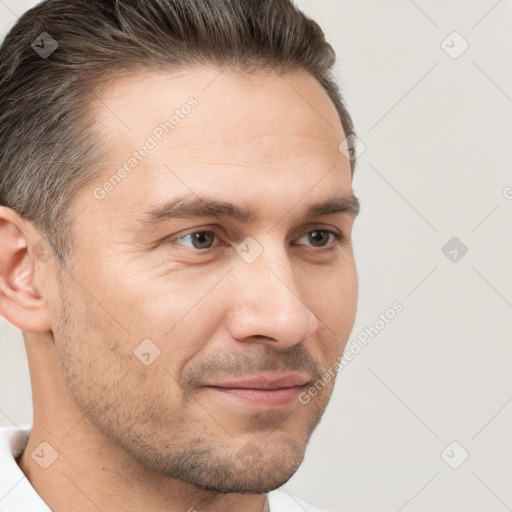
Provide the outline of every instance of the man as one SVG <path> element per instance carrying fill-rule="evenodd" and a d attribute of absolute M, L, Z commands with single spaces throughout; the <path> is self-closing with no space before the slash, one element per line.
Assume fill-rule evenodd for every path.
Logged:
<path fill-rule="evenodd" d="M 306 446 L 331 397 L 341 354 L 352 329 L 357 305 L 357 276 L 350 236 L 359 205 L 352 189 L 353 168 L 352 123 L 331 73 L 335 55 L 317 24 L 303 15 L 289 0 L 46 0 L 20 18 L 0 49 L 0 314 L 23 331 L 32 380 L 33 426 L 3 428 L 0 492 L 0 511 L 213 511 L 278 512 L 319 509 L 281 490 L 303 462 Z"/>

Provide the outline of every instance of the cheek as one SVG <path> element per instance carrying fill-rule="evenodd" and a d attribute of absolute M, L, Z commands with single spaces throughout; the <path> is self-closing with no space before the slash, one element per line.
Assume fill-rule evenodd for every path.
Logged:
<path fill-rule="evenodd" d="M 353 323 L 357 306 L 358 294 L 358 281 L 356 269 L 354 264 L 341 265 L 337 268 L 323 269 L 316 273 L 312 272 L 305 274 L 302 284 L 306 304 L 331 330 L 337 333 L 345 331 L 347 327 L 351 328 Z"/>
<path fill-rule="evenodd" d="M 117 273 L 114 277 L 112 266 L 106 266 L 86 275 L 80 275 L 80 282 L 86 282 L 89 295 L 72 283 L 66 283 L 61 291 L 66 302 L 63 321 L 59 327 L 61 340 L 67 345 L 62 356 L 68 366 L 67 381 L 75 380 L 77 389 L 83 385 L 81 376 L 95 376 L 95 382 L 104 387 L 121 377 L 130 369 L 130 373 L 125 382 L 135 378 L 144 389 L 152 388 L 159 379 L 163 382 L 169 382 L 169 391 L 180 391 L 177 383 L 185 366 L 203 350 L 222 320 L 224 310 L 215 286 L 226 270 L 221 269 L 217 272 L 170 272 L 155 279 L 141 268 L 136 272 Z M 73 288 L 68 292 L 69 284 Z"/>
<path fill-rule="evenodd" d="M 355 265 L 346 265 L 319 276 L 309 275 L 303 285 L 307 291 L 305 303 L 319 320 L 319 331 L 316 338 L 318 343 L 317 349 L 321 354 L 320 359 L 325 364 L 334 361 L 343 351 L 352 331 L 356 314 L 358 297 L 358 280 Z"/>
<path fill-rule="evenodd" d="M 168 421 L 172 416 L 171 412 L 177 408 L 181 399 L 181 389 L 178 383 L 180 368 L 190 355 L 183 348 L 183 342 L 178 336 L 175 343 L 166 343 L 161 340 L 145 341 L 125 332 L 103 308 L 93 302 L 85 301 L 83 305 L 79 302 L 82 298 L 72 296 L 68 288 L 54 334 L 64 384 L 70 396 L 83 413 L 87 412 L 96 424 L 112 427 L 115 423 L 130 422 L 134 416 L 150 421 L 163 417 Z"/>
<path fill-rule="evenodd" d="M 211 298 L 226 269 L 222 268 L 213 269 L 176 269 L 169 265 L 162 265 L 158 274 L 140 267 L 126 275 L 122 274 L 113 282 L 105 286 L 104 302 L 135 340 L 151 339 L 157 343 L 168 344 L 168 341 L 178 337 L 184 347 L 190 346 L 190 340 L 203 339 L 197 332 L 208 327 L 212 322 L 211 316 L 216 311 L 216 305 Z"/>

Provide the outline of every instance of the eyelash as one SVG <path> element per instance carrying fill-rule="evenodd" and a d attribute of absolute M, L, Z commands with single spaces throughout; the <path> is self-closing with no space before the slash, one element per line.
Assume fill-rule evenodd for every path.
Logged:
<path fill-rule="evenodd" d="M 318 248 L 311 246 L 317 253 L 326 253 L 334 250 L 344 239 L 343 235 L 342 235 L 335 231 L 328 229 L 314 229 L 303 234 L 300 238 L 305 236 L 314 232 L 322 232 L 330 234 L 334 237 L 335 241 L 334 243 L 326 247 L 318 247 Z M 200 230 L 191 231 L 169 241 L 172 243 L 198 233 L 211 233 L 220 238 L 218 231 L 214 229 L 198 229 Z M 216 248 L 215 246 L 203 249 L 198 249 L 191 247 L 186 247 L 197 253 L 207 254 Z"/>

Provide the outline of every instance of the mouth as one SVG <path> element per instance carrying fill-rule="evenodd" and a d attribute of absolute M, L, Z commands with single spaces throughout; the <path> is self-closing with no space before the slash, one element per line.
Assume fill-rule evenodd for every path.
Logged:
<path fill-rule="evenodd" d="M 261 409 L 277 409 L 291 406 L 296 402 L 299 394 L 310 384 L 310 380 L 307 376 L 296 374 L 290 374 L 276 377 L 268 377 L 260 376 L 248 379 L 209 384 L 204 387 L 213 393 L 216 398 L 233 402 Z"/>

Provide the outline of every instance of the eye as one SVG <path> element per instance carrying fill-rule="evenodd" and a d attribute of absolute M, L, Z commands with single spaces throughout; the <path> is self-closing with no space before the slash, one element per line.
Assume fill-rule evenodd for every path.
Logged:
<path fill-rule="evenodd" d="M 188 233 L 174 240 L 180 245 L 186 245 L 190 248 L 205 252 L 211 248 L 217 234 L 215 231 L 209 230 L 201 230 Z M 308 242 L 314 247 L 331 249 L 337 242 L 341 241 L 342 237 L 340 234 L 334 231 L 325 229 L 318 229 L 309 232 L 302 236 L 299 240 L 306 238 Z M 328 242 L 334 238 L 334 242 L 330 244 Z M 185 241 L 185 244 L 180 243 L 180 241 Z M 299 243 L 298 245 L 304 245 Z"/>
<path fill-rule="evenodd" d="M 318 247 L 323 248 L 328 247 L 329 249 L 338 242 L 341 241 L 342 236 L 338 233 L 334 231 L 325 229 L 317 229 L 309 232 L 302 236 L 299 240 L 305 238 L 312 243 L 313 247 Z M 335 242 L 332 244 L 327 244 L 324 242 L 328 242 L 330 237 L 334 238 Z"/>
<path fill-rule="evenodd" d="M 206 250 L 211 248 L 211 243 L 217 234 L 213 231 L 209 230 L 205 230 L 201 231 L 197 231 L 186 234 L 176 239 L 176 243 L 182 240 L 186 240 L 192 244 L 191 247 L 194 249 L 201 249 Z"/>

